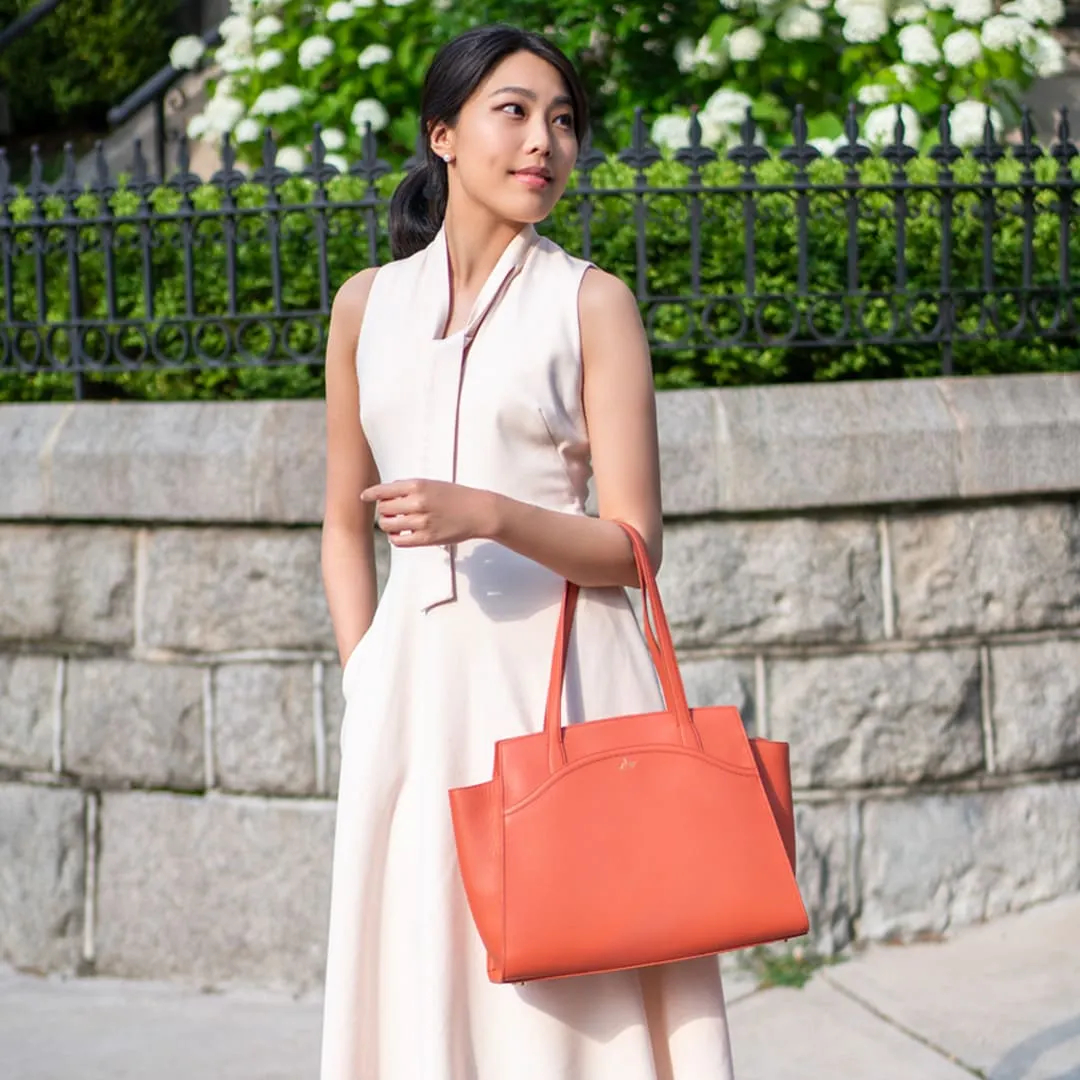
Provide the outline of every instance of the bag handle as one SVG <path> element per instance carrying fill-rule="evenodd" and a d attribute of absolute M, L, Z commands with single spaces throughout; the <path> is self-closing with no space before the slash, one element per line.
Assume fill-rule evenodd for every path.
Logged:
<path fill-rule="evenodd" d="M 647 549 L 641 536 L 633 527 L 622 521 L 615 521 L 630 540 L 643 599 L 642 607 L 644 631 L 650 654 L 658 675 L 667 711 L 674 716 L 684 745 L 702 748 L 700 737 L 691 717 L 668 623 Z M 556 634 L 545 714 L 544 728 L 548 743 L 549 766 L 553 772 L 567 763 L 562 723 L 562 696 L 570 638 L 579 590 L 578 584 L 567 581 Z"/>

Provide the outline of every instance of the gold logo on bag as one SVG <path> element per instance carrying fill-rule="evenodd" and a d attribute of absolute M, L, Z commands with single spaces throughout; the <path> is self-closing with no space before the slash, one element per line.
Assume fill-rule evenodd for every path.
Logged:
<path fill-rule="evenodd" d="M 624 757 L 620 763 L 619 766 L 620 771 L 634 768 L 638 762 Z"/>

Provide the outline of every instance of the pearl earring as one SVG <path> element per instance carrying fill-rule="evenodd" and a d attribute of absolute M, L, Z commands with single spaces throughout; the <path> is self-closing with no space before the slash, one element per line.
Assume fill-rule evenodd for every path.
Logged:
<path fill-rule="evenodd" d="M 452 162 L 453 159 L 451 154 L 447 154 L 443 155 L 443 161 L 448 164 Z"/>

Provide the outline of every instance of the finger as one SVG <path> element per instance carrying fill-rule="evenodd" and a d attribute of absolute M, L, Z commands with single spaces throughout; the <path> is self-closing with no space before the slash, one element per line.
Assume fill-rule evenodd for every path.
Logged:
<path fill-rule="evenodd" d="M 377 505 L 377 512 L 380 517 L 390 517 L 405 514 L 413 514 L 421 512 L 421 500 L 411 494 L 381 501 Z"/>
<path fill-rule="evenodd" d="M 380 515 L 378 524 L 381 530 L 390 535 L 398 535 L 404 532 L 417 532 L 424 529 L 426 522 L 422 515 L 402 514 L 394 516 L 386 517 Z"/>
<path fill-rule="evenodd" d="M 363 490 L 360 497 L 364 502 L 375 502 L 403 496 L 415 490 L 415 480 L 401 480 L 374 485 Z"/>

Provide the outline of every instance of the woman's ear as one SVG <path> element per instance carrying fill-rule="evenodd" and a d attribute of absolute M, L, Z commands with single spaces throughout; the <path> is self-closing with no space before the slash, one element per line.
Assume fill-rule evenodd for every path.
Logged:
<path fill-rule="evenodd" d="M 430 146 L 435 155 L 445 160 L 453 161 L 455 155 L 453 143 L 453 132 L 445 123 L 439 122 L 432 126 L 429 137 Z"/>

